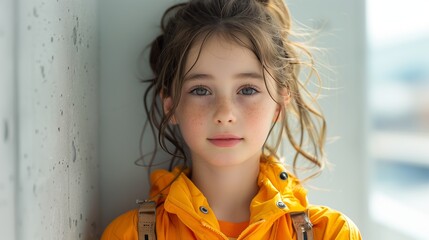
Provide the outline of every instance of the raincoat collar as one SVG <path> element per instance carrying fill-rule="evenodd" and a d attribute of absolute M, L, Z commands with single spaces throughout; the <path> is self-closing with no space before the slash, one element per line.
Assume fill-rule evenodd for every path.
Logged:
<path fill-rule="evenodd" d="M 276 158 L 272 156 L 262 156 L 260 162 L 260 172 L 258 178 L 259 191 L 253 199 L 250 206 L 250 225 L 257 222 L 273 222 L 280 217 L 287 213 L 303 211 L 307 208 L 306 190 L 300 185 L 298 179 L 291 174 L 286 172 L 284 165 Z M 151 188 L 151 197 L 156 200 L 158 205 L 164 204 L 164 209 L 171 214 L 176 214 L 181 219 L 188 219 L 184 223 L 192 229 L 197 228 L 197 225 L 211 225 L 215 230 L 219 228 L 218 222 L 205 197 L 202 193 L 186 175 L 190 172 L 177 167 L 173 171 L 169 172 L 165 170 L 157 170 L 151 176 L 152 187 Z M 194 219 L 194 221 L 189 221 L 189 219 Z"/>

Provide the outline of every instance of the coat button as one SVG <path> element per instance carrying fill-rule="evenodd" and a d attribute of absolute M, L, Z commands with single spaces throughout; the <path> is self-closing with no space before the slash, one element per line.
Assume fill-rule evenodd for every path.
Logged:
<path fill-rule="evenodd" d="M 286 208 L 286 206 L 284 202 L 280 201 L 279 202 L 278 200 L 277 205 L 280 209 L 282 209 Z"/>
<path fill-rule="evenodd" d="M 285 180 L 289 179 L 288 178 L 288 174 L 285 172 L 281 172 L 280 175 L 280 179 Z"/>
<path fill-rule="evenodd" d="M 208 214 L 208 209 L 205 207 L 204 206 L 200 206 L 199 210 L 204 214 Z"/>

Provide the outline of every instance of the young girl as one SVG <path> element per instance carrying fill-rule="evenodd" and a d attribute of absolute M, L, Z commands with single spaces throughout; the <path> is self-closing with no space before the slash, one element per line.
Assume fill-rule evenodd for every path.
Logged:
<path fill-rule="evenodd" d="M 276 153 L 284 134 L 296 153 L 292 163 L 292 171 L 297 172 L 299 159 L 321 169 L 323 165 L 323 149 L 325 138 L 325 127 L 323 115 L 311 107 L 313 99 L 305 87 L 304 79 L 299 79 L 299 67 L 305 65 L 313 69 L 313 61 L 310 53 L 298 43 L 291 40 L 291 22 L 288 10 L 282 0 L 193 0 L 168 8 L 162 19 L 162 34 L 152 42 L 150 60 L 154 76 L 144 98 L 150 126 L 158 132 L 158 140 L 163 149 L 172 155 L 170 170 L 157 170 L 152 173 L 150 197 L 156 204 L 156 236 L 158 240 L 169 239 L 361 239 L 359 231 L 352 221 L 342 214 L 326 207 L 308 205 L 305 191 L 297 178 L 288 171 Z M 102 240 L 123 239 L 138 239 L 138 209 L 122 214 L 108 226 L 102 236 Z M 145 239 L 153 238 L 148 234 Z"/>

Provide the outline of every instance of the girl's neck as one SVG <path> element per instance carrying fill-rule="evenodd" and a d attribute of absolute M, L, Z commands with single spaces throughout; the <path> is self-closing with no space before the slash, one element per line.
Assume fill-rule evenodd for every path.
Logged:
<path fill-rule="evenodd" d="M 257 180 L 259 172 L 259 159 L 254 161 L 247 161 L 243 164 L 232 166 L 225 166 L 221 167 L 209 166 L 203 163 L 193 162 L 192 181 L 206 197 L 218 220 L 221 220 L 231 222 L 242 222 L 249 221 L 250 215 L 249 207 L 252 200 L 257 193 L 259 188 L 257 184 Z"/>

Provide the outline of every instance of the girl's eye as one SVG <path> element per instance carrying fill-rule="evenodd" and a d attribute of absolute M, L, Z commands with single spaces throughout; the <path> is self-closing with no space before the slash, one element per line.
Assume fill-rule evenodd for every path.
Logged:
<path fill-rule="evenodd" d="M 210 95 L 210 93 L 206 88 L 202 87 L 197 87 L 193 89 L 189 92 L 193 95 L 201 96 Z"/>
<path fill-rule="evenodd" d="M 249 87 L 245 87 L 239 90 L 239 94 L 246 95 L 253 95 L 259 92 L 259 91 L 254 88 L 255 87 L 247 86 Z"/>

